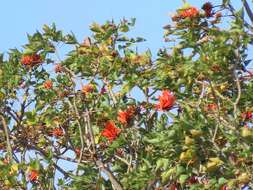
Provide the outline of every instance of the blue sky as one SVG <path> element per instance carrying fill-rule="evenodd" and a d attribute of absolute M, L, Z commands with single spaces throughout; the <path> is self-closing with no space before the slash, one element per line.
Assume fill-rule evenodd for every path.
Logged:
<path fill-rule="evenodd" d="M 123 17 L 128 18 L 134 17 L 137 18 L 136 26 L 132 33 L 134 35 L 143 37 L 147 39 L 147 43 L 143 44 L 144 48 L 151 48 L 155 53 L 157 49 L 161 47 L 163 31 L 162 27 L 170 22 L 169 13 L 171 13 L 182 5 L 182 0 L 128 0 L 126 1 L 110 0 L 105 1 L 101 0 L 74 0 L 70 1 L 64 0 L 22 0 L 5 0 L 1 2 L 0 21 L 1 25 L 0 36 L 0 52 L 5 52 L 10 48 L 18 47 L 19 48 L 26 43 L 26 34 L 28 33 L 32 34 L 44 24 L 50 24 L 55 22 L 59 29 L 62 29 L 66 32 L 73 31 L 77 36 L 80 41 L 86 36 L 90 35 L 89 26 L 94 21 L 101 23 L 109 19 L 114 19 L 117 21 Z M 203 0 L 188 0 L 192 5 L 200 7 L 205 1 Z M 216 4 L 222 0 L 212 0 L 213 4 Z M 235 6 L 237 1 L 239 0 L 235 0 Z"/>

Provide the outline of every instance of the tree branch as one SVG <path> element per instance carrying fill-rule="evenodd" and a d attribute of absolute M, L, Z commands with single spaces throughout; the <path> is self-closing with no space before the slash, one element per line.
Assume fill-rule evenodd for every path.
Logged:
<path fill-rule="evenodd" d="M 95 162 L 96 164 L 99 168 L 103 172 L 109 177 L 110 182 L 111 182 L 114 189 L 117 190 L 123 190 L 123 189 L 122 185 L 118 181 L 112 173 L 109 168 L 105 167 L 103 163 L 101 162 L 103 161 L 97 160 Z"/>
<path fill-rule="evenodd" d="M 5 119 L 2 113 L 0 113 L 0 116 L 1 120 L 4 130 L 6 138 L 7 148 L 8 156 L 9 160 L 12 160 L 13 158 L 12 153 L 12 149 L 9 136 L 9 132 L 8 127 L 6 123 Z"/>
<path fill-rule="evenodd" d="M 246 11 L 248 16 L 249 16 L 250 21 L 253 23 L 253 12 L 252 12 L 248 3 L 247 0 L 242 0 L 243 5 Z"/>
<path fill-rule="evenodd" d="M 31 145 L 27 145 L 28 150 L 29 149 L 32 149 L 36 151 L 40 154 L 45 157 L 48 157 L 47 153 L 43 150 L 37 147 Z M 53 166 L 64 175 L 65 179 L 66 178 L 70 176 L 70 174 L 64 170 L 54 162 L 52 162 Z"/>

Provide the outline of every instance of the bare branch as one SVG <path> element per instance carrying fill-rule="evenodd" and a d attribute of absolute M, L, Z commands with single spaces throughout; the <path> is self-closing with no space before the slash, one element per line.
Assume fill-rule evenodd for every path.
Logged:
<path fill-rule="evenodd" d="M 109 168 L 105 167 L 105 165 L 101 162 L 103 161 L 98 160 L 94 161 L 96 162 L 96 164 L 99 168 L 103 172 L 108 176 L 110 181 L 111 181 L 112 184 L 114 189 L 117 190 L 123 190 L 123 188 L 119 181 L 118 181 L 112 173 Z"/>
<path fill-rule="evenodd" d="M 252 10 L 251 10 L 249 5 L 247 1 L 248 0 L 242 0 L 243 6 L 244 6 L 248 16 L 249 16 L 249 18 L 253 24 L 253 14 Z"/>
<path fill-rule="evenodd" d="M 4 130 L 6 138 L 7 148 L 8 156 L 9 160 L 12 160 L 13 158 L 12 153 L 12 149 L 9 136 L 9 130 L 4 117 L 0 112 L 0 116 L 1 120 Z"/>
<path fill-rule="evenodd" d="M 36 151 L 44 157 L 48 157 L 48 154 L 43 150 L 37 147 L 31 145 L 27 145 L 28 150 L 29 149 L 32 149 Z M 66 178 L 70 176 L 70 174 L 64 170 L 54 162 L 52 162 L 53 166 L 60 172 L 64 175 L 65 179 Z"/>
<path fill-rule="evenodd" d="M 73 111 L 77 115 L 78 119 L 77 122 L 79 130 L 80 136 L 81 145 L 81 149 L 78 161 L 78 166 L 81 162 L 82 156 L 83 156 L 84 144 L 84 139 L 82 127 L 79 121 L 80 121 L 80 117 L 81 118 L 77 108 L 76 105 L 75 101 L 74 104 L 74 106 L 69 100 L 68 102 Z"/>
<path fill-rule="evenodd" d="M 114 107 L 115 106 L 117 102 L 112 90 L 110 86 L 110 85 L 106 79 L 103 80 L 103 81 L 106 85 L 108 90 L 113 102 Z"/>

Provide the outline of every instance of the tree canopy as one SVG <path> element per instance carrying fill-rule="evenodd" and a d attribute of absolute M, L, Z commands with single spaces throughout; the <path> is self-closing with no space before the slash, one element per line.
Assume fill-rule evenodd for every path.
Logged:
<path fill-rule="evenodd" d="M 73 33 L 66 34 L 57 28 L 55 24 L 43 26 L 42 30 L 28 36 L 28 43 L 20 49 L 10 49 L 7 55 L 1 54 L 0 59 L 0 189 L 70 189 L 77 190 L 84 189 L 147 190 L 210 189 L 227 190 L 253 186 L 253 133 L 252 129 L 253 95 L 253 71 L 249 67 L 251 60 L 249 54 L 253 40 L 253 15 L 247 0 L 242 1 L 242 10 L 236 10 L 228 0 L 223 0 L 222 5 L 213 5 L 208 2 L 199 8 L 186 3 L 172 15 L 170 24 L 164 26 L 164 39 L 168 44 L 155 53 L 148 50 L 140 52 L 136 47 L 146 39 L 128 37 L 127 32 L 135 25 L 135 19 L 123 19 L 119 22 L 109 21 L 103 24 L 93 23 L 89 29 L 94 33 L 79 43 Z"/>

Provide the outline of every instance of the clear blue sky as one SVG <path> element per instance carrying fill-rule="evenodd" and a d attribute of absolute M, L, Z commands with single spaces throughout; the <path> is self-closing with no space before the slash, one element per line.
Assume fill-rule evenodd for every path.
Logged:
<path fill-rule="evenodd" d="M 0 36 L 0 52 L 5 52 L 10 48 L 19 47 L 26 43 L 26 33 L 34 33 L 37 29 L 41 29 L 43 24 L 50 24 L 54 22 L 56 23 L 59 29 L 64 29 L 65 32 L 73 31 L 77 36 L 80 41 L 86 36 L 90 34 L 89 30 L 89 25 L 94 21 L 101 23 L 109 19 L 114 19 L 117 21 L 124 17 L 129 18 L 133 17 L 137 18 L 136 26 L 132 34 L 146 38 L 148 41 L 143 45 L 145 49 L 148 47 L 155 51 L 160 47 L 161 47 L 163 31 L 162 27 L 170 22 L 169 14 L 182 5 L 182 0 L 127 0 L 123 1 L 115 0 L 74 0 L 70 1 L 64 0 L 1 0 L 0 23 L 1 23 Z M 192 5 L 200 7 L 206 1 L 202 0 L 188 0 Z M 212 0 L 213 3 L 221 2 L 221 0 Z M 237 3 L 240 0 L 233 0 Z"/>

